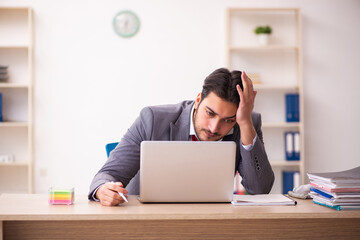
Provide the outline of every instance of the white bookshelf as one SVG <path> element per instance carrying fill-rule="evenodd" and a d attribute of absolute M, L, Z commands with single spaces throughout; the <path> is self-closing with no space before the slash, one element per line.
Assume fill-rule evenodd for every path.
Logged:
<path fill-rule="evenodd" d="M 262 113 L 262 127 L 265 145 L 269 159 L 275 174 L 275 181 L 272 193 L 282 193 L 282 171 L 300 171 L 300 184 L 304 183 L 304 179 L 305 175 L 304 170 L 304 126 L 302 66 L 301 21 L 301 14 L 299 9 L 293 8 L 228 8 L 226 12 L 226 55 L 227 67 L 232 70 L 244 70 L 249 74 L 259 74 L 261 82 L 254 84 L 254 89 L 258 91 L 255 103 L 254 111 Z M 299 131 L 301 140 L 300 153 L 300 161 L 285 161 L 285 146 L 284 133 L 287 131 Z M 285 93 L 299 93 L 300 99 L 300 122 L 286 122 L 285 97 Z M 270 44 L 263 46 L 259 45 L 257 37 L 253 32 L 255 27 L 261 25 L 267 25 L 271 26 L 273 31 L 270 37 Z"/>
<path fill-rule="evenodd" d="M 8 163 L 0 163 L 0 193 L 33 193 L 33 124 L 32 120 L 33 108 L 33 22 L 32 9 L 27 7 L 0 7 L 0 65 L 7 65 L 9 78 L 5 81 L 0 81 L 0 93 L 2 93 L 2 105 L 3 122 L 0 122 L 0 155 L 12 155 L 14 158 L 14 162 Z"/>

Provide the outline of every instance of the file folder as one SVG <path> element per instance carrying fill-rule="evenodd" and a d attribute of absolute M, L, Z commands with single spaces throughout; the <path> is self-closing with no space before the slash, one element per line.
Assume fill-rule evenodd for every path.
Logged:
<path fill-rule="evenodd" d="M 294 159 L 294 149 L 293 140 L 294 136 L 292 132 L 285 132 L 285 154 L 286 160 L 288 160 L 289 161 Z"/>
<path fill-rule="evenodd" d="M 285 95 L 286 107 L 286 121 L 289 122 L 299 122 L 300 117 L 299 106 L 299 94 L 297 93 L 290 93 Z"/>
<path fill-rule="evenodd" d="M 294 132 L 293 135 L 293 140 L 294 148 L 293 146 L 294 151 L 293 156 L 293 160 L 299 161 L 300 159 L 300 133 L 298 132 Z"/>

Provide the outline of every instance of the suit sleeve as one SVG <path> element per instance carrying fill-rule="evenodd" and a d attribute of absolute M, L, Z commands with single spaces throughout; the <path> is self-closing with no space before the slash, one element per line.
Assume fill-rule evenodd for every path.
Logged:
<path fill-rule="evenodd" d="M 93 200 L 93 192 L 101 185 L 110 181 L 119 181 L 123 183 L 125 188 L 129 182 L 137 173 L 140 167 L 140 145 L 142 141 L 151 139 L 153 124 L 153 114 L 151 108 L 144 108 L 141 112 L 139 117 L 135 121 L 131 127 L 127 131 L 117 146 L 110 154 L 109 158 L 93 179 L 90 188 L 88 199 Z"/>
<path fill-rule="evenodd" d="M 242 184 L 246 190 L 250 194 L 265 194 L 269 193 L 273 185 L 274 181 L 274 175 L 266 153 L 263 140 L 263 136 L 261 128 L 261 115 L 257 113 L 252 115 L 253 119 L 254 126 L 258 136 L 253 147 L 250 151 L 246 150 L 242 145 L 240 139 L 240 149 L 241 159 L 238 168 L 239 172 L 242 177 Z"/>

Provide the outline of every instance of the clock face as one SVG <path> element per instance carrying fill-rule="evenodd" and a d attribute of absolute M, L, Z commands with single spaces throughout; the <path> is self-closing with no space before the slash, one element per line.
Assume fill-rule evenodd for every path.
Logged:
<path fill-rule="evenodd" d="M 126 38 L 134 36 L 138 31 L 140 26 L 140 22 L 139 19 L 136 14 L 130 11 L 122 11 L 118 13 L 114 16 L 113 22 L 113 26 L 116 33 L 122 37 Z"/>

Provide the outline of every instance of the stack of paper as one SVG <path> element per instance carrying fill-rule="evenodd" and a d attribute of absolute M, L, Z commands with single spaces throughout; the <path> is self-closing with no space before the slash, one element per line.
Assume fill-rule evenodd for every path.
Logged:
<path fill-rule="evenodd" d="M 52 186 L 49 190 L 49 203 L 52 204 L 63 204 L 70 205 L 74 203 L 74 188 L 64 189 L 52 188 Z"/>
<path fill-rule="evenodd" d="M 360 167 L 359 167 L 348 170 L 339 172 L 321 173 L 317 173 L 307 174 L 310 180 L 311 187 L 310 195 L 313 199 L 313 202 L 322 205 L 333 208 L 338 210 L 345 209 L 360 209 Z"/>

